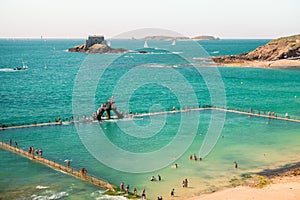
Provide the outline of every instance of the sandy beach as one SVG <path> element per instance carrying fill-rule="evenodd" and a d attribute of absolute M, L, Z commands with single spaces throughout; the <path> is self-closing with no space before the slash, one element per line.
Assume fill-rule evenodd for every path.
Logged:
<path fill-rule="evenodd" d="M 246 61 L 227 63 L 217 63 L 220 64 L 221 66 L 236 67 L 252 67 L 271 68 L 296 68 L 300 67 L 300 60 L 296 60 L 282 59 L 283 60 L 271 61 Z"/>
<path fill-rule="evenodd" d="M 298 200 L 300 197 L 300 178 L 299 174 L 300 172 L 300 168 L 296 168 L 288 171 L 290 169 L 278 170 L 281 172 L 275 171 L 269 173 L 270 178 L 268 178 L 268 184 L 263 187 L 244 186 L 240 186 L 233 188 L 225 189 L 214 193 L 206 194 L 199 196 L 197 196 L 187 199 L 190 200 L 244 200 L 248 199 L 255 200 L 263 200 L 267 199 L 278 200 Z"/>

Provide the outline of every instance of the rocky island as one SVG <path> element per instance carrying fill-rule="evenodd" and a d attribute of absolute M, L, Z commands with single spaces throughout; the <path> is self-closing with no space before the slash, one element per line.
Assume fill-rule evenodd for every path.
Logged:
<path fill-rule="evenodd" d="M 122 48 L 115 49 L 110 47 L 104 39 L 104 36 L 96 35 L 90 35 L 86 41 L 86 43 L 68 49 L 69 52 L 76 52 L 93 53 L 97 53 L 101 54 L 108 53 L 123 53 L 128 51 Z"/>
<path fill-rule="evenodd" d="M 293 35 L 295 36 L 284 37 L 272 40 L 264 46 L 261 46 L 250 52 L 242 54 L 230 56 L 221 56 L 213 57 L 212 60 L 217 63 L 226 66 L 249 66 L 266 67 L 275 68 L 296 67 L 300 67 L 300 35 Z"/>
<path fill-rule="evenodd" d="M 194 40 L 220 40 L 220 38 L 212 36 L 208 36 L 204 35 L 202 36 L 198 36 L 191 38 Z"/>

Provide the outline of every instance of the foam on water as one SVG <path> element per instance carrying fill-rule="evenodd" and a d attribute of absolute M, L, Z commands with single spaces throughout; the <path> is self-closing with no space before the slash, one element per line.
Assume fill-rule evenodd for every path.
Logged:
<path fill-rule="evenodd" d="M 38 189 L 46 189 L 50 187 L 48 186 L 43 186 L 39 185 L 35 187 Z"/>

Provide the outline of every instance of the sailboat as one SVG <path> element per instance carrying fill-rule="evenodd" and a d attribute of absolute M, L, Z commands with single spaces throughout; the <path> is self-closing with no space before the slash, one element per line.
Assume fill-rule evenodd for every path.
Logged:
<path fill-rule="evenodd" d="M 144 48 L 149 48 L 148 43 L 147 45 L 147 41 L 145 41 L 144 46 Z"/>
<path fill-rule="evenodd" d="M 176 40 L 173 40 L 172 45 L 175 46 L 176 44 Z"/>
<path fill-rule="evenodd" d="M 110 40 L 107 40 L 107 44 L 110 48 L 111 44 Z"/>

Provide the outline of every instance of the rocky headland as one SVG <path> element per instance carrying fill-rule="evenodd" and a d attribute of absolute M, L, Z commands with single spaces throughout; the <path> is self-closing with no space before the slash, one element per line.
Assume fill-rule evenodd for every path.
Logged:
<path fill-rule="evenodd" d="M 217 56 L 212 58 L 213 61 L 219 64 L 226 66 L 247 66 L 268 67 L 273 68 L 296 67 L 300 67 L 300 35 L 293 35 L 295 36 L 284 37 L 273 40 L 263 46 L 261 46 L 252 51 L 247 53 L 229 56 Z"/>

